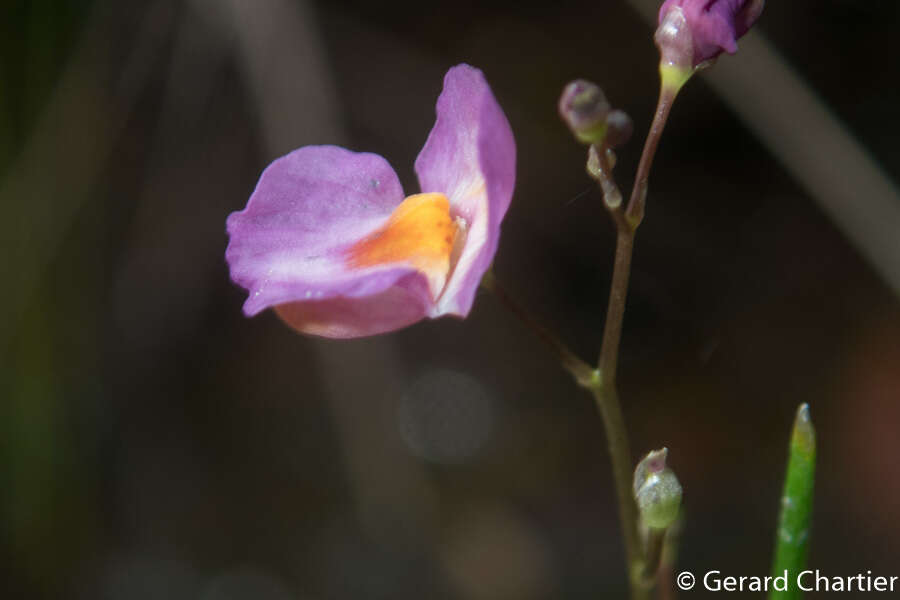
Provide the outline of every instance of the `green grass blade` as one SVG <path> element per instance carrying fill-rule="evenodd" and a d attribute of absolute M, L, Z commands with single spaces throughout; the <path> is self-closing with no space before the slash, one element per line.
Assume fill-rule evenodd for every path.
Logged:
<path fill-rule="evenodd" d="M 787 590 L 783 591 L 774 590 L 769 593 L 769 600 L 791 600 L 801 598 L 804 593 L 796 587 L 796 577 L 805 568 L 808 547 L 813 495 L 816 450 L 815 431 L 810 418 L 808 404 L 802 404 L 797 411 L 790 443 L 788 464 L 782 499 L 781 512 L 776 534 L 775 555 L 772 571 L 773 576 L 780 577 L 787 571 Z"/>

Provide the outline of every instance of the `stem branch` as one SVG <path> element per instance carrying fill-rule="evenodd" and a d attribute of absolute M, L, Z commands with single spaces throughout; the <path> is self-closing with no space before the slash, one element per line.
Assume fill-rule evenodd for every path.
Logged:
<path fill-rule="evenodd" d="M 493 293 L 498 300 L 536 334 L 558 357 L 562 365 L 574 378 L 578 384 L 584 387 L 589 387 L 594 376 L 593 369 L 584 361 L 576 355 L 552 332 L 544 326 L 526 309 L 513 299 L 499 283 L 490 269 L 483 275 L 481 286 Z"/>

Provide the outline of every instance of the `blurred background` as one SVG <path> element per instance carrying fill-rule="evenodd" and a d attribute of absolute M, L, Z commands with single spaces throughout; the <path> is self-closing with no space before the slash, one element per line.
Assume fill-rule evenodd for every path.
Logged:
<path fill-rule="evenodd" d="M 382 154 L 394 165 L 408 193 L 418 191 L 412 164 L 432 124 L 443 72 L 465 61 L 482 68 L 517 135 L 519 178 L 494 268 L 503 285 L 587 359 L 597 354 L 611 270 L 614 230 L 583 167 L 585 149 L 574 142 L 554 111 L 560 89 L 577 76 L 594 80 L 635 120 L 636 138 L 619 152 L 618 179 L 627 189 L 656 100 L 656 52 L 638 1 L 363 2 L 356 0 L 5 0 L 0 16 L 0 583 L 9 598 L 266 600 L 619 598 L 625 596 L 625 575 L 606 444 L 595 408 L 536 338 L 489 296 L 480 295 L 468 320 L 435 320 L 378 338 L 340 342 L 298 336 L 269 313 L 247 320 L 240 312 L 245 293 L 230 282 L 224 258 L 226 215 L 243 207 L 263 167 L 274 158 L 302 144 L 331 143 Z M 653 172 L 647 216 L 639 232 L 620 363 L 621 395 L 635 455 L 665 444 L 686 491 L 678 568 L 760 576 L 768 571 L 789 429 L 797 404 L 810 402 L 820 447 L 811 566 L 831 575 L 900 575 L 900 248 L 898 80 L 900 4 L 892 0 L 794 0 L 771 3 L 737 57 L 724 57 L 708 78 L 690 82 L 676 105 Z"/>

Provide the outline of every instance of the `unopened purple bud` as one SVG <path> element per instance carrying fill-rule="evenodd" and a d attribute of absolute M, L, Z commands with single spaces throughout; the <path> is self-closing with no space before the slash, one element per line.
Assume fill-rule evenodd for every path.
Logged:
<path fill-rule="evenodd" d="M 628 114 L 621 110 L 616 109 L 611 111 L 606 118 L 607 129 L 606 138 L 606 145 L 610 148 L 616 148 L 621 146 L 629 140 L 633 132 L 633 123 Z"/>
<path fill-rule="evenodd" d="M 607 116 L 610 110 L 610 106 L 603 92 L 597 85 L 585 80 L 577 80 L 566 85 L 560 98 L 558 106 L 560 116 L 564 120 L 578 140 L 587 144 L 596 143 L 603 140 L 607 129 Z"/>
<path fill-rule="evenodd" d="M 763 9 L 765 0 L 666 0 L 661 6 L 659 14 L 659 27 L 654 38 L 662 54 L 664 63 L 683 69 L 693 69 L 719 56 L 723 51 L 733 55 L 737 50 L 737 40 L 747 32 L 759 17 Z"/>

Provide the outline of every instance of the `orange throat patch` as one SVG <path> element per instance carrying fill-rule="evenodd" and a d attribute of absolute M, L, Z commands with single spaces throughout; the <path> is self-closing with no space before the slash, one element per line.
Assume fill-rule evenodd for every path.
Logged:
<path fill-rule="evenodd" d="M 438 193 L 423 193 L 407 197 L 393 212 L 385 225 L 353 245 L 347 250 L 347 263 L 352 268 L 362 268 L 399 263 L 410 266 L 423 273 L 427 279 L 433 300 L 437 300 L 455 263 L 465 239 L 465 223 L 461 218 L 453 219 L 449 211 L 449 201 L 445 195 Z"/>

